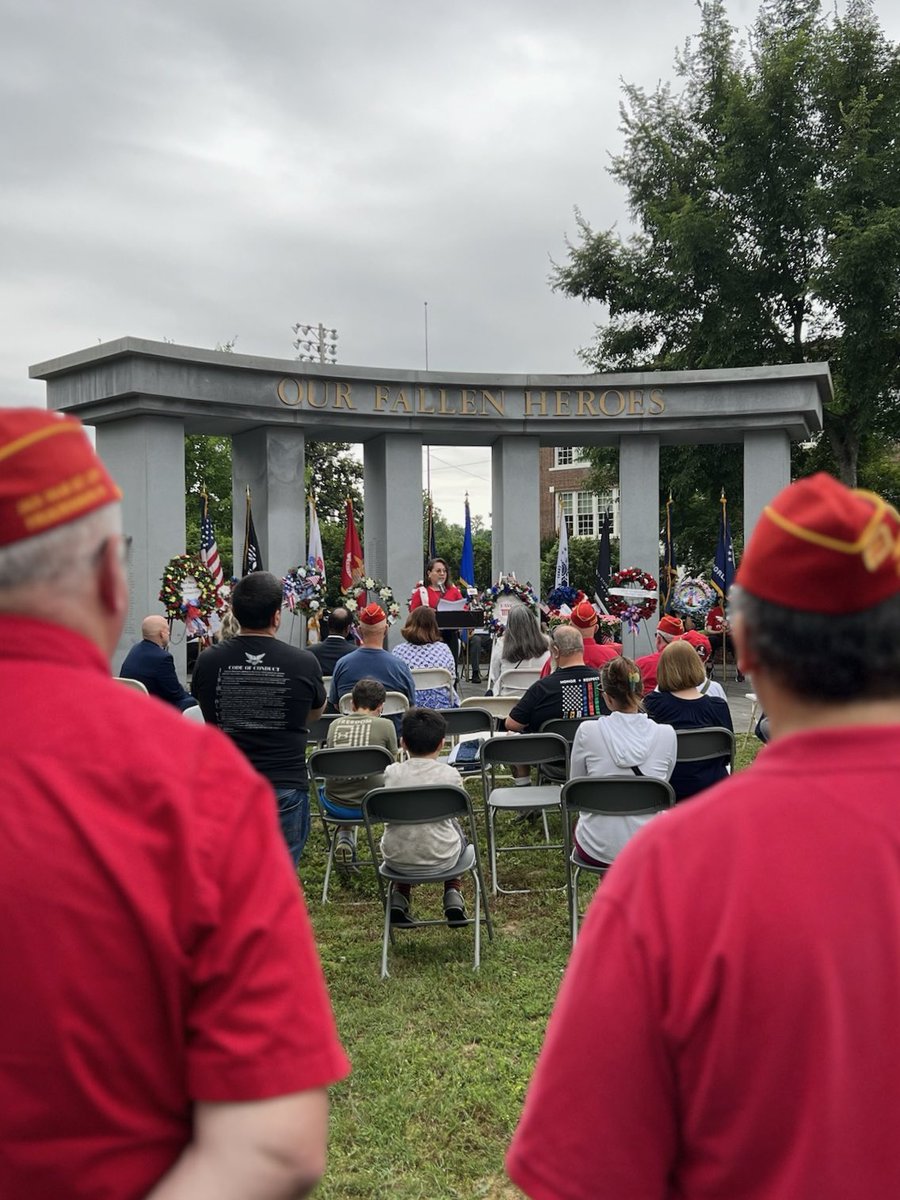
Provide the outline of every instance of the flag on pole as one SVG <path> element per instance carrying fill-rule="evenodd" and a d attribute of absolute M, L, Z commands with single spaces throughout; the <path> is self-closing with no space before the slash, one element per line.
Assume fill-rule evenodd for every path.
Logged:
<path fill-rule="evenodd" d="M 346 527 L 340 584 L 342 591 L 347 591 L 357 584 L 364 578 L 365 572 L 362 548 L 355 524 L 352 501 L 348 498 L 346 502 Z"/>
<path fill-rule="evenodd" d="M 603 514 L 600 537 L 598 543 L 598 555 L 594 587 L 595 598 L 605 612 L 608 611 L 609 592 L 608 588 L 611 575 L 611 549 L 612 515 L 607 509 Z"/>
<path fill-rule="evenodd" d="M 470 515 L 470 511 L 468 495 L 465 496 L 465 523 L 464 536 L 461 555 L 459 578 L 464 588 L 475 588 L 474 550 Z"/>
<path fill-rule="evenodd" d="M 218 552 L 214 531 L 208 509 L 208 495 L 204 490 L 201 495 L 200 554 L 201 560 L 210 572 L 216 588 L 216 600 L 217 606 L 221 606 L 222 600 L 220 590 L 224 583 L 224 576 Z"/>
<path fill-rule="evenodd" d="M 261 551 L 252 516 L 250 487 L 246 488 L 246 508 L 245 539 L 242 563 L 242 577 L 250 573 L 264 570 Z"/>
<path fill-rule="evenodd" d="M 569 583 L 569 558 L 567 525 L 564 513 L 560 505 L 559 510 L 559 537 L 554 588 L 567 587 Z"/>
<path fill-rule="evenodd" d="M 434 518 L 433 501 L 429 495 L 428 506 L 428 536 L 427 559 L 430 560 L 437 557 L 437 553 L 435 535 Z"/>
<path fill-rule="evenodd" d="M 727 502 L 723 488 L 720 500 L 721 509 L 719 533 L 712 574 L 712 584 L 723 602 L 726 598 L 731 586 L 735 571 L 735 564 L 733 546 L 729 519 L 727 513 Z"/>
<path fill-rule="evenodd" d="M 666 514 L 664 536 L 664 558 L 663 569 L 661 573 L 661 601 L 660 608 L 663 613 L 667 613 L 673 596 L 677 575 L 677 569 L 673 536 L 671 512 L 673 503 L 670 492 L 666 505 Z"/>
<path fill-rule="evenodd" d="M 309 568 L 316 571 L 321 577 L 323 585 L 325 581 L 325 569 L 322 539 L 314 500 L 311 495 L 308 503 L 309 517 L 308 522 L 309 528 L 307 562 Z"/>

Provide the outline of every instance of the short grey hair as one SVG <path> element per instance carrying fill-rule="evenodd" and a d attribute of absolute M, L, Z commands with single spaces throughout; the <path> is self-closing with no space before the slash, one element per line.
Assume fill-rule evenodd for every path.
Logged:
<path fill-rule="evenodd" d="M 82 574 L 88 571 L 92 553 L 100 549 L 105 539 L 122 532 L 121 505 L 117 502 L 100 508 L 84 516 L 32 537 L 0 547 L 0 592 L 30 586 L 44 586 L 56 584 L 69 590 L 80 581 Z"/>
<path fill-rule="evenodd" d="M 570 625 L 563 624 L 556 627 L 551 634 L 551 641 L 562 657 L 568 657 L 577 653 L 583 653 L 584 642 L 581 633 Z"/>

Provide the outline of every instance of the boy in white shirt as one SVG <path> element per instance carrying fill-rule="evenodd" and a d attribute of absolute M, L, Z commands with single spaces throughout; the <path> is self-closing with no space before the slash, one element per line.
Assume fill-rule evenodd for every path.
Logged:
<path fill-rule="evenodd" d="M 458 821 L 450 818 L 418 825 L 386 825 L 381 841 L 381 850 L 386 864 L 394 871 L 418 875 L 439 874 L 453 866 L 467 845 L 467 839 Z M 463 786 L 462 778 L 456 769 L 437 761 L 446 733 L 446 722 L 439 712 L 430 709 L 413 707 L 404 715 L 401 726 L 401 744 L 410 756 L 408 760 L 389 765 L 385 771 L 385 787 L 405 787 L 442 785 Z M 444 883 L 444 911 L 449 926 L 460 926 L 467 923 L 460 878 L 452 878 Z M 393 883 L 391 891 L 391 921 L 395 924 L 411 924 L 410 901 L 411 885 Z"/>

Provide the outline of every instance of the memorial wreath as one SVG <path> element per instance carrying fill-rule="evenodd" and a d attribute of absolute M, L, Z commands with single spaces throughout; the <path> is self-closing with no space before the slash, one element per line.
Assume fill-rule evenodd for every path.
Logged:
<path fill-rule="evenodd" d="M 215 610 L 217 603 L 217 590 L 215 582 L 208 569 L 197 555 L 184 554 L 172 558 L 164 570 L 159 598 L 164 607 L 169 620 L 182 620 L 187 624 L 198 619 L 205 623 Z M 197 589 L 197 595 L 185 598 L 185 582 L 193 579 Z"/>
<path fill-rule="evenodd" d="M 481 605 L 485 612 L 486 625 L 493 634 L 504 628 L 495 611 L 497 603 L 505 596 L 511 596 L 530 606 L 536 614 L 538 607 L 538 602 L 530 583 L 521 584 L 512 576 L 502 577 L 499 583 L 492 585 L 485 589 L 480 598 Z"/>
<path fill-rule="evenodd" d="M 341 592 L 341 604 L 347 608 L 355 618 L 360 605 L 359 597 L 373 593 L 386 614 L 388 624 L 392 625 L 400 615 L 400 606 L 396 601 L 392 589 L 381 581 L 371 577 L 366 577 L 351 587 Z M 366 598 L 363 603 L 363 607 L 369 602 Z"/>
<path fill-rule="evenodd" d="M 622 622 L 632 633 L 636 632 L 640 621 L 649 619 L 657 609 L 657 596 L 630 598 L 626 595 L 616 595 L 610 594 L 607 605 L 611 614 L 620 618 Z M 617 572 L 610 578 L 609 589 L 632 588 L 636 590 L 656 593 L 658 588 L 657 579 L 635 567 L 628 567 Z"/>

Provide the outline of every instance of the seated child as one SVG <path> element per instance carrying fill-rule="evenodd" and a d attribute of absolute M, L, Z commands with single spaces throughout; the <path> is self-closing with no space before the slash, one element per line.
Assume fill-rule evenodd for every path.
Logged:
<path fill-rule="evenodd" d="M 382 683 L 370 678 L 363 678 L 354 685 L 351 694 L 352 712 L 339 717 L 329 725 L 326 748 L 352 748 L 364 746 L 383 746 L 396 756 L 398 749 L 396 732 L 393 722 L 381 715 L 386 696 L 386 690 Z M 324 809 L 332 817 L 346 817 L 356 821 L 361 820 L 361 802 L 368 791 L 385 785 L 384 774 L 337 779 L 327 778 L 321 798 Z M 357 825 L 339 826 L 334 857 L 336 862 L 345 866 L 356 860 Z"/>
<path fill-rule="evenodd" d="M 438 874 L 453 867 L 468 843 L 458 820 L 446 819 L 419 825 L 386 825 L 381 842 L 381 850 L 386 864 L 394 871 L 418 875 Z M 401 727 L 401 744 L 408 752 L 410 759 L 387 766 L 384 786 L 401 787 L 443 785 L 463 786 L 462 778 L 456 769 L 437 761 L 446 733 L 446 722 L 440 713 L 431 709 L 413 707 L 404 715 Z M 466 917 L 460 879 L 454 877 L 444 883 L 444 911 L 449 926 L 465 925 Z M 411 924 L 410 899 L 411 885 L 393 882 L 390 903 L 392 924 Z"/>

